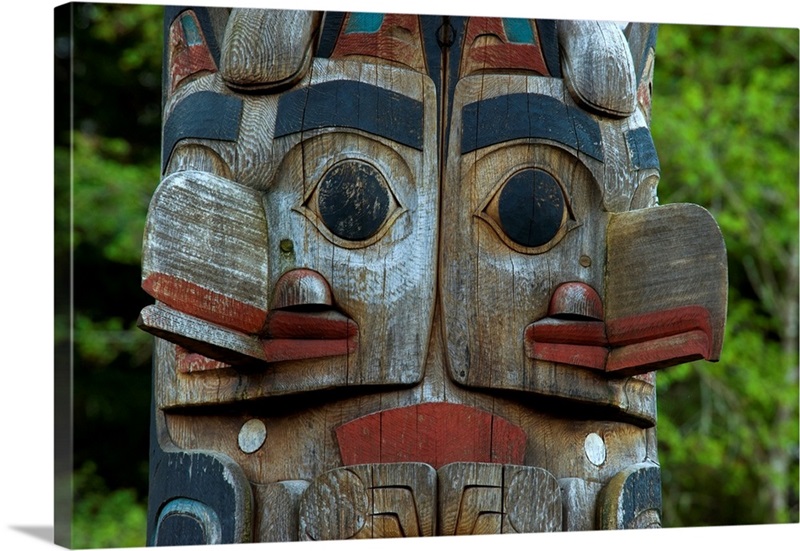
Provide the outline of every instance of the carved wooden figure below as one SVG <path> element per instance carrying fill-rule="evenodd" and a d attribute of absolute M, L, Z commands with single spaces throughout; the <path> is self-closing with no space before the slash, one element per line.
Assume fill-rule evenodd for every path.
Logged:
<path fill-rule="evenodd" d="M 167 8 L 162 181 L 151 202 L 145 235 L 142 285 L 156 301 L 141 313 L 140 326 L 155 335 L 153 435 L 148 542 L 152 545 L 332 539 L 660 527 L 660 482 L 655 435 L 655 371 L 689 360 L 719 358 L 726 310 L 726 255 L 717 224 L 703 208 L 686 204 L 657 206 L 658 160 L 648 126 L 656 27 L 598 22 L 207 8 Z"/>

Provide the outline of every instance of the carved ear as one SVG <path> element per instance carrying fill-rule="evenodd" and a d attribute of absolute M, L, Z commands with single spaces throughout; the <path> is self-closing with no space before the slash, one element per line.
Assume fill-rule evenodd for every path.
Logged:
<path fill-rule="evenodd" d="M 638 84 L 648 76 L 645 74 L 648 64 L 648 59 L 654 55 L 655 45 L 658 25 L 649 23 L 629 23 L 625 29 L 624 34 L 628 42 L 633 62 L 636 79 Z"/>
<path fill-rule="evenodd" d="M 271 91 L 292 85 L 304 76 L 310 65 L 321 19 L 321 12 L 286 10 L 270 10 L 234 8 L 229 16 L 221 51 L 221 74 L 226 83 L 232 88 L 244 91 Z"/>
<path fill-rule="evenodd" d="M 629 44 L 634 65 L 637 85 L 637 99 L 645 115 L 649 126 L 652 89 L 652 85 L 655 55 L 655 47 L 658 25 L 647 23 L 630 23 L 624 31 Z"/>
<path fill-rule="evenodd" d="M 625 35 L 616 23 L 601 21 L 558 21 L 558 35 L 561 52 L 561 63 L 565 82 L 574 100 L 586 110 L 609 117 L 620 118 L 629 116 L 634 112 L 636 105 L 636 78 L 633 59 Z"/>
<path fill-rule="evenodd" d="M 217 72 L 220 54 L 216 33 L 224 26 L 224 19 L 227 15 L 224 10 L 200 7 L 193 8 L 165 7 L 165 39 L 163 89 L 165 99 L 170 96 L 182 85 L 200 76 Z"/>

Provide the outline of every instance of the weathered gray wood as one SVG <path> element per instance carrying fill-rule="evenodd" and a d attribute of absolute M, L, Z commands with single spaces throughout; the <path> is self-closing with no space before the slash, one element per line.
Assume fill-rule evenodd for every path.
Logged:
<path fill-rule="evenodd" d="M 252 493 L 252 507 L 231 520 L 258 541 L 279 541 L 627 528 L 658 524 L 655 370 L 697 357 L 718 358 L 725 318 L 725 250 L 713 219 L 696 206 L 656 207 L 660 167 L 648 126 L 655 35 L 648 25 L 584 22 L 555 22 L 485 18 L 193 8 L 170 11 L 164 107 L 163 181 L 151 205 L 145 237 L 143 282 L 156 303 L 143 309 L 140 324 L 156 336 L 153 400 L 160 425 L 156 453 L 203 454 L 237 467 L 240 495 Z M 203 509 L 180 501 L 173 505 L 176 527 L 199 517 L 205 526 L 230 503 Z"/>
<path fill-rule="evenodd" d="M 268 259 L 267 223 L 259 194 L 233 182 L 200 171 L 183 171 L 166 178 L 160 185 L 151 201 L 144 238 L 142 279 L 144 288 L 155 298 L 169 306 L 213 323 L 246 333 L 257 333 L 265 323 L 269 297 L 267 287 Z"/>
<path fill-rule="evenodd" d="M 303 480 L 289 480 L 266 485 L 253 484 L 253 489 L 256 506 L 255 515 L 254 532 L 257 536 L 257 541 L 280 542 L 296 541 L 298 532 L 299 506 L 300 500 L 309 483 Z"/>
<path fill-rule="evenodd" d="M 310 66 L 313 46 L 321 16 L 320 12 L 234 8 L 228 19 L 222 47 L 221 74 L 227 84 L 237 89 L 250 90 L 268 90 L 288 86 L 300 79 Z"/>
<path fill-rule="evenodd" d="M 522 533 L 562 531 L 562 510 L 561 491 L 555 478 L 546 470 L 532 467 L 479 463 L 452 463 L 438 469 L 439 491 L 439 534 L 444 535 Z"/>
<path fill-rule="evenodd" d="M 303 496 L 300 506 L 300 540 L 356 539 L 388 537 L 414 537 L 435 535 L 436 509 L 436 472 L 428 465 L 417 463 L 361 465 L 332 470 L 315 479 Z"/>
<path fill-rule="evenodd" d="M 574 99 L 589 110 L 613 117 L 625 117 L 633 114 L 636 104 L 636 76 L 630 50 L 623 33 L 617 23 L 596 21 L 559 21 L 558 26 L 559 42 L 562 49 L 562 67 L 564 71 L 564 79 Z"/>
<path fill-rule="evenodd" d="M 562 492 L 563 514 L 563 530 L 568 532 L 591 530 L 595 528 L 594 522 L 595 516 L 594 512 L 596 496 L 600 488 L 600 484 L 589 482 L 581 478 L 563 478 L 558 481 Z"/>
<path fill-rule="evenodd" d="M 694 204 L 674 204 L 612 216 L 609 223 L 608 240 L 608 270 L 637 276 L 609 279 L 607 294 L 607 317 L 612 320 L 636 314 L 696 305 L 706 309 L 709 315 L 709 344 L 707 360 L 717 360 L 721 351 L 727 303 L 727 266 L 725 245 L 718 226 L 708 211 Z"/>

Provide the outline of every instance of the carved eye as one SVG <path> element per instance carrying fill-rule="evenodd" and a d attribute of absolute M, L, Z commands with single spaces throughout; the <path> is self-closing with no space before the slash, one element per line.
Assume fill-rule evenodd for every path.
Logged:
<path fill-rule="evenodd" d="M 314 215 L 308 218 L 322 223 L 317 225 L 321 232 L 338 245 L 350 248 L 367 246 L 378 240 L 391 225 L 392 221 L 403 212 L 384 176 L 376 167 L 366 161 L 349 159 L 334 164 L 325 172 L 314 190 L 304 204 L 305 209 Z"/>
<path fill-rule="evenodd" d="M 489 199 L 478 214 L 480 218 L 488 222 L 506 244 L 519 252 L 535 254 L 548 250 L 557 244 L 565 233 L 578 225 L 570 217 L 569 205 L 561 185 L 546 171 L 536 168 L 526 168 L 512 174 Z"/>

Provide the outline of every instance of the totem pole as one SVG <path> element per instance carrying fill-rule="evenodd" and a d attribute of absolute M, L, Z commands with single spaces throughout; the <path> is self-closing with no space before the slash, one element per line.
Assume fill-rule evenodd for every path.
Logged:
<path fill-rule="evenodd" d="M 659 164 L 648 126 L 656 26 L 597 22 L 208 8 L 166 9 L 162 180 L 150 204 L 143 250 L 143 287 L 156 301 L 141 312 L 140 327 L 155 335 L 149 545 L 366 538 L 659 527 L 661 498 L 656 442 L 655 370 L 697 359 L 717 360 L 721 349 L 727 298 L 726 252 L 717 224 L 703 208 L 687 204 L 656 206 Z"/>

